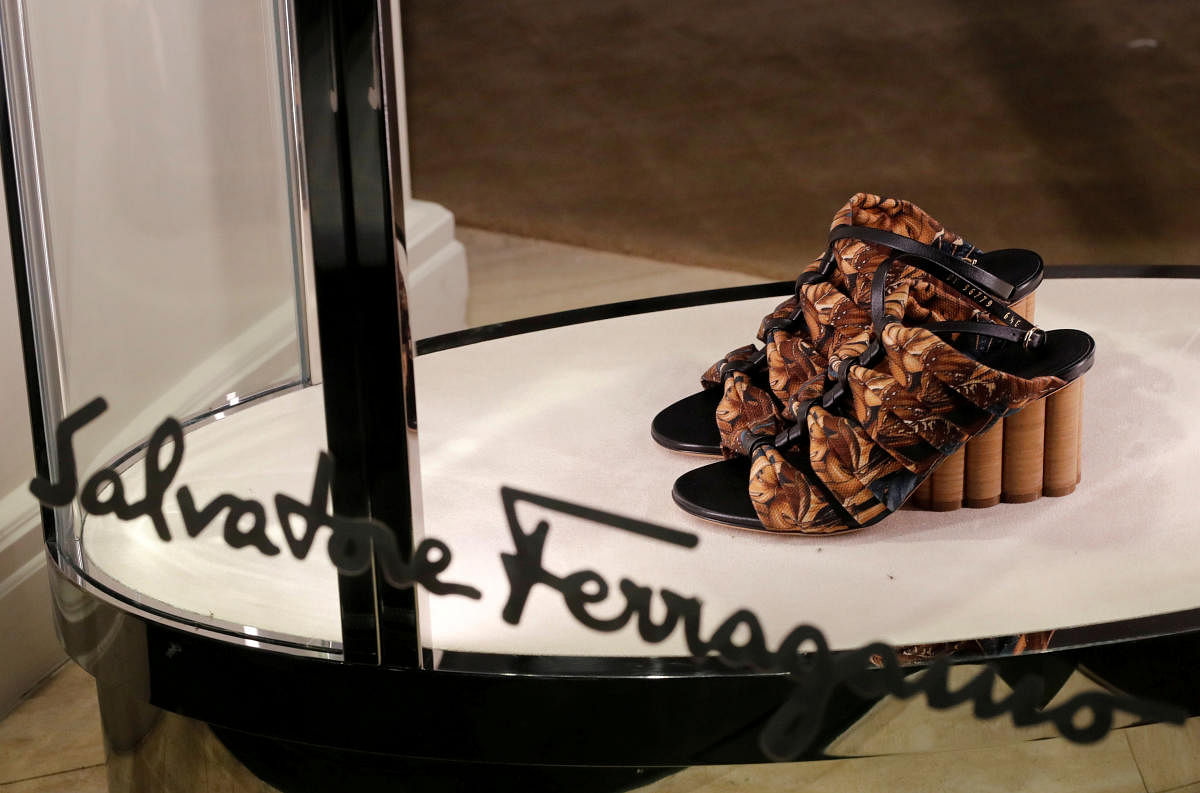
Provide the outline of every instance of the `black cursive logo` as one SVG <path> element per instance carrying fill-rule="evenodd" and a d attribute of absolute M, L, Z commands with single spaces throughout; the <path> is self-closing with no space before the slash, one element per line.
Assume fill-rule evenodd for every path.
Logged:
<path fill-rule="evenodd" d="M 542 560 L 551 525 L 544 518 L 527 532 L 515 516 L 518 500 L 624 530 L 682 548 L 696 548 L 696 535 L 502 486 L 501 493 L 515 551 L 501 555 L 511 589 L 502 617 L 514 626 L 520 622 L 530 591 L 539 584 L 557 591 L 570 614 L 582 625 L 598 631 L 617 631 L 635 620 L 640 636 L 649 643 L 661 643 L 681 628 L 689 653 L 698 658 L 714 655 L 732 667 L 787 674 L 795 686 L 792 694 L 770 718 L 760 736 L 760 749 L 772 760 L 791 760 L 807 750 L 822 724 L 828 700 L 840 683 L 861 696 L 875 698 L 888 694 L 904 699 L 924 694 L 930 707 L 944 710 L 970 700 L 979 719 L 994 718 L 1009 713 L 1016 727 L 1052 722 L 1063 737 L 1078 743 L 1095 743 L 1110 731 L 1116 710 L 1147 720 L 1182 724 L 1186 714 L 1181 709 L 1100 691 L 1081 693 L 1055 708 L 1040 710 L 1044 681 L 1030 675 L 1021 679 L 1010 695 L 996 702 L 992 697 L 996 668 L 988 664 L 964 687 L 950 691 L 945 658 L 935 661 L 919 676 L 903 669 L 892 647 L 879 642 L 834 655 L 821 631 L 813 625 L 796 625 L 772 651 L 767 645 L 761 623 L 752 611 L 742 608 L 731 614 L 707 637 L 701 635 L 702 600 L 661 587 L 656 594 L 667 611 L 659 622 L 651 618 L 652 589 L 623 577 L 617 585 L 625 605 L 615 617 L 599 618 L 589 609 L 609 599 L 612 587 L 594 570 L 578 570 L 561 576 L 546 569 Z M 1081 727 L 1079 716 L 1087 716 Z"/>
<path fill-rule="evenodd" d="M 799 624 L 771 650 L 757 614 L 743 607 L 728 616 L 708 637 L 701 634 L 702 600 L 663 588 L 656 590 L 666 614 L 656 621 L 651 615 L 655 589 L 623 577 L 617 584 L 624 606 L 616 616 L 600 617 L 591 608 L 613 596 L 609 582 L 595 570 L 582 569 L 562 575 L 548 571 L 542 561 L 551 526 L 544 518 L 526 532 L 515 514 L 519 500 L 683 549 L 695 549 L 699 543 L 698 535 L 503 486 L 500 493 L 515 551 L 500 555 L 510 588 L 501 617 L 510 624 L 519 625 L 531 590 L 541 584 L 559 593 L 568 611 L 581 625 L 602 632 L 618 631 L 633 621 L 645 642 L 661 643 L 681 629 L 689 653 L 698 659 L 713 656 L 732 667 L 787 675 L 795 688 L 768 720 L 760 736 L 760 748 L 771 760 L 795 759 L 809 748 L 822 724 L 829 699 L 839 684 L 868 699 L 888 694 L 904 699 L 924 694 L 930 707 L 943 710 L 970 700 L 980 720 L 1009 714 L 1017 727 L 1051 722 L 1066 739 L 1081 743 L 1096 742 L 1110 731 L 1117 710 L 1145 720 L 1182 724 L 1186 714 L 1181 709 L 1105 692 L 1085 692 L 1052 709 L 1039 709 L 1045 683 L 1032 675 L 1022 678 L 1008 696 L 996 702 L 992 696 L 996 667 L 987 664 L 965 687 L 950 690 L 945 659 L 935 661 L 917 676 L 902 667 L 892 647 L 878 642 L 854 650 L 832 653 L 823 633 L 813 625 Z M 274 507 L 291 555 L 305 559 L 322 527 L 329 529 L 328 554 L 339 571 L 354 574 L 368 571 L 374 551 L 387 581 L 396 588 L 422 584 L 430 593 L 482 599 L 477 587 L 439 580 L 451 563 L 451 549 L 439 540 L 423 539 L 406 562 L 390 529 L 378 520 L 332 515 L 328 510 L 334 460 L 322 451 L 307 504 L 284 494 L 274 496 Z M 144 457 L 146 492 L 140 501 L 128 503 L 120 475 L 111 467 L 94 472 L 80 487 L 72 440 L 74 434 L 103 413 L 108 405 L 98 397 L 64 419 L 56 430 L 55 443 L 60 465 L 58 482 L 39 477 L 30 482 L 30 490 L 43 505 L 60 508 L 78 498 L 83 509 L 91 515 L 112 514 L 125 521 L 148 517 L 162 541 L 173 540 L 162 506 L 184 459 L 184 438 L 181 423 L 168 417 L 151 434 Z M 282 551 L 266 534 L 267 516 L 263 503 L 226 493 L 201 506 L 185 484 L 174 491 L 186 535 L 196 537 L 225 512 L 224 541 L 234 548 L 253 547 L 268 556 Z"/>
<path fill-rule="evenodd" d="M 342 573 L 355 574 L 369 570 L 373 552 L 389 585 L 401 588 L 418 583 L 434 594 L 481 599 L 481 592 L 473 586 L 442 581 L 439 577 L 451 565 L 451 551 L 444 542 L 427 537 L 418 544 L 410 560 L 404 560 L 392 531 L 379 520 L 332 515 L 327 510 L 334 460 L 321 451 L 308 504 L 281 493 L 274 497 L 274 506 L 290 552 L 296 559 L 305 559 L 322 527 L 331 530 L 327 548 L 331 561 Z M 148 516 L 161 540 L 170 542 L 172 535 L 163 512 L 163 503 L 184 458 L 184 436 L 180 422 L 169 417 L 156 428 L 148 442 L 144 460 L 146 487 L 145 498 L 132 504 L 126 502 L 122 480 L 114 468 L 104 468 L 91 475 L 80 489 L 72 441 L 73 435 L 108 409 L 105 399 L 98 397 L 61 421 L 54 438 L 61 468 L 57 483 L 38 476 L 30 484 L 30 491 L 43 504 L 54 507 L 67 506 L 78 495 L 82 510 L 96 516 L 111 514 L 125 521 Z M 174 492 L 187 536 L 195 538 L 225 511 L 224 541 L 233 548 L 253 547 L 265 555 L 278 555 L 281 549 L 268 538 L 266 509 L 261 502 L 227 493 L 219 495 L 207 504 L 199 507 L 189 486 L 181 486 Z M 298 532 L 292 521 L 297 518 L 304 524 Z"/>

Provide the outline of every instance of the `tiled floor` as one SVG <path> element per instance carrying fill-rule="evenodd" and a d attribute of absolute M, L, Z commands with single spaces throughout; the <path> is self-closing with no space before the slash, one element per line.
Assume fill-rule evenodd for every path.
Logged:
<path fill-rule="evenodd" d="M 920 793 L 943 791 L 1073 791 L 1077 793 L 1200 793 L 1200 718 L 1181 728 L 1156 725 L 1122 728 L 1097 745 L 1082 748 L 1044 732 L 1017 732 L 1000 721 L 977 722 L 965 706 L 946 712 L 932 711 L 919 700 L 883 702 L 869 713 L 833 749 L 844 754 L 874 755 L 857 759 L 815 763 L 693 768 L 647 786 L 654 793 L 719 793 L 725 791 L 816 791 L 826 793 L 881 790 Z M 462 228 L 458 237 L 467 245 L 473 286 L 469 311 L 472 325 L 582 305 L 755 282 L 755 278 L 742 274 L 673 265 Z M 69 662 L 0 723 L 0 793 L 99 793 L 108 789 L 98 710 L 92 678 Z M 1092 685 L 1076 673 L 1059 697 L 1064 699 Z"/>
<path fill-rule="evenodd" d="M 0 723 L 0 790 L 4 793 L 103 793 L 107 788 L 98 704 L 93 679 L 74 663 L 68 662 L 36 690 Z"/>

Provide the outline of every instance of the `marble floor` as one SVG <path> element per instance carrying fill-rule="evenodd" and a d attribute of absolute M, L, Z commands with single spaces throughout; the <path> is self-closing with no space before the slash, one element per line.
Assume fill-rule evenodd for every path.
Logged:
<path fill-rule="evenodd" d="M 874 791 L 1073 791 L 1077 793 L 1200 793 L 1200 718 L 1181 726 L 1122 726 L 1097 745 L 1079 747 L 1045 733 L 1018 733 L 974 720 L 966 707 L 935 713 L 918 700 L 880 703 L 855 726 L 852 739 L 835 748 L 842 753 L 873 756 L 815 763 L 692 768 L 641 788 L 654 793 L 717 793 L 723 791 Z M 464 228 L 457 235 L 467 247 L 471 271 L 470 324 L 479 324 L 585 305 L 663 294 L 753 283 L 760 279 L 741 273 L 677 265 Z M 0 793 L 99 793 L 108 790 L 99 714 L 92 678 L 70 661 L 29 694 L 15 709 L 0 721 Z M 1094 685 L 1077 673 L 1058 696 L 1062 699 Z M 942 751 L 912 751 L 921 746 L 941 746 Z"/>

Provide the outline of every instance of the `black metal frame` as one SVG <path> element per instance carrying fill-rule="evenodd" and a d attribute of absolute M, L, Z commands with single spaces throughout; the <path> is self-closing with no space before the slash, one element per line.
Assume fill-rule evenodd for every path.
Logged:
<path fill-rule="evenodd" d="M 381 34 L 381 21 L 376 0 L 295 0 L 297 52 L 311 215 L 316 306 L 319 326 L 328 450 L 335 462 L 331 494 L 335 511 L 345 516 L 377 518 L 397 533 L 397 547 L 407 552 L 414 546 L 414 526 L 406 434 L 415 424 L 415 402 L 410 400 L 411 342 L 402 305 L 403 205 L 397 206 L 398 163 L 390 162 L 384 99 L 389 81 L 383 49 L 390 36 Z M 344 657 L 350 662 L 418 665 L 421 655 L 414 591 L 390 588 L 372 567 L 369 575 L 339 575 Z"/>
<path fill-rule="evenodd" d="M 15 286 L 17 308 L 30 417 L 36 476 L 50 477 L 49 450 L 47 444 L 46 422 L 42 406 L 34 328 L 32 293 L 29 282 L 25 231 L 21 216 L 16 158 L 8 92 L 8 74 L 2 59 L 0 59 L 0 159 Z M 41 511 L 44 541 L 52 560 L 57 563 L 59 556 L 54 511 L 43 505 Z"/>

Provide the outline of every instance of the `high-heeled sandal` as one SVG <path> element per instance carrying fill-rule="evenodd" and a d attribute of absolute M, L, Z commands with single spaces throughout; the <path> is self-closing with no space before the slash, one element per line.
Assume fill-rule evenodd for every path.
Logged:
<path fill-rule="evenodd" d="M 886 298 L 895 259 L 891 259 L 871 278 L 873 340 L 857 357 L 837 356 L 829 371 L 829 386 L 820 399 L 790 406 L 797 423 L 774 435 L 752 425 L 738 439 L 745 457 L 725 460 L 692 471 L 677 479 L 672 497 L 684 510 L 707 519 L 740 527 L 812 534 L 831 534 L 871 526 L 898 509 L 936 468 L 968 440 L 983 433 L 1000 418 L 1063 389 L 1087 371 L 1094 363 L 1094 342 L 1088 334 L 1075 330 L 1042 331 L 1011 311 L 981 314 L 982 319 L 907 326 L 895 315 L 896 305 Z"/>
<path fill-rule="evenodd" d="M 963 318 L 961 295 L 973 298 L 976 304 L 992 310 L 1026 299 L 1042 281 L 1043 263 L 1036 253 L 1018 248 L 983 253 L 947 231 L 940 223 L 910 202 L 858 193 L 834 216 L 826 252 L 797 278 L 795 294 L 762 320 L 758 335 L 762 349 L 747 345 L 730 353 L 707 370 L 701 378 L 703 389 L 666 407 L 652 420 L 651 435 L 660 445 L 673 450 L 702 455 L 736 455 L 736 448 L 721 440 L 729 434 L 729 417 L 714 419 L 719 404 L 736 392 L 748 418 L 762 420 L 772 413 L 779 417 L 784 399 L 772 385 L 802 382 L 815 398 L 820 392 L 829 351 L 837 340 L 826 336 L 812 324 L 819 312 L 809 311 L 805 328 L 805 288 L 820 282 L 832 283 L 859 307 L 868 305 L 870 276 L 883 261 L 901 256 L 920 271 L 925 293 L 917 294 L 911 321 L 933 321 Z M 845 317 L 828 311 L 824 328 L 845 326 Z"/>

